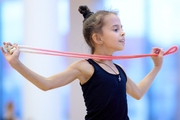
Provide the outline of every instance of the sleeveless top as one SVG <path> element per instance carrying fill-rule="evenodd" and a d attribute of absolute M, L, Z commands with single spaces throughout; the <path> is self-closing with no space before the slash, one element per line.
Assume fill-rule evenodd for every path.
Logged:
<path fill-rule="evenodd" d="M 107 72 L 94 61 L 91 59 L 86 60 L 94 67 L 94 72 L 90 79 L 84 84 L 81 85 L 81 86 L 83 93 L 84 100 L 87 112 L 86 117 L 85 115 L 85 120 L 129 120 L 129 118 L 127 114 L 128 109 L 127 107 L 126 88 L 127 77 L 125 73 L 119 65 L 114 64 L 117 68 L 120 74 L 119 73 L 118 75 L 112 74 Z M 121 81 L 120 82 L 118 78 L 119 76 L 120 75 L 121 79 Z"/>

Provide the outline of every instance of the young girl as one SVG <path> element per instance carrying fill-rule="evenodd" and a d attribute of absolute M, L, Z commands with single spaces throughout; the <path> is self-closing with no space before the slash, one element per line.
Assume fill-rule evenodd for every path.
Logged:
<path fill-rule="evenodd" d="M 126 94 L 127 93 L 134 98 L 138 100 L 141 99 L 148 89 L 153 81 L 155 77 L 160 70 L 162 65 L 163 59 L 163 50 L 158 48 L 153 48 L 152 53 L 158 54 L 157 57 L 151 57 L 154 63 L 154 67 L 144 79 L 140 81 L 137 85 L 127 76 L 125 72 L 120 65 L 115 64 L 112 60 L 89 59 L 85 60 L 81 60 L 73 63 L 65 70 L 48 78 L 43 77 L 32 71 L 22 64 L 18 58 L 20 53 L 19 49 L 17 44 L 12 45 L 11 43 L 4 43 L 4 45 L 9 45 L 15 47 L 16 49 L 12 54 L 5 52 L 2 47 L 2 52 L 10 65 L 28 80 L 40 89 L 45 91 L 66 85 L 77 79 L 80 81 L 80 86 L 82 87 L 83 95 L 85 103 L 87 110 L 87 114 L 85 117 L 86 120 L 129 120 L 128 113 Z M 125 41 L 125 34 L 122 28 L 121 22 L 116 12 L 102 10 L 95 13 L 91 12 L 87 6 L 79 6 L 79 12 L 84 16 L 83 25 L 83 34 L 85 39 L 87 43 L 90 47 L 93 55 L 101 55 L 112 56 L 114 52 L 119 51 L 124 49 Z"/>

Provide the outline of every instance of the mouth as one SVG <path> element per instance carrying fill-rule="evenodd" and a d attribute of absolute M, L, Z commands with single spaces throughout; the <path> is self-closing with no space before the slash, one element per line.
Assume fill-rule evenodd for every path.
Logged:
<path fill-rule="evenodd" d="M 125 41 L 125 39 L 122 39 L 118 41 L 124 43 Z"/>

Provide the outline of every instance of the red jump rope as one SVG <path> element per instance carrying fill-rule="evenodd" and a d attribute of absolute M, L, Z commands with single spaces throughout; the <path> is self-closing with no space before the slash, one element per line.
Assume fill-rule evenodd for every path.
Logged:
<path fill-rule="evenodd" d="M 80 53 L 68 52 L 64 52 L 55 50 L 51 50 L 39 48 L 30 47 L 28 46 L 20 45 L 18 46 L 21 52 L 31 53 L 38 54 L 43 54 L 47 55 L 60 56 L 70 57 L 81 58 L 87 58 L 98 59 L 105 60 L 126 59 L 138 58 L 147 57 L 156 56 L 159 54 L 146 54 L 134 55 L 118 56 L 112 56 L 98 55 L 84 54 Z M 173 46 L 170 48 L 163 54 L 164 56 L 167 55 L 174 53 L 178 50 L 178 46 Z M 15 49 L 11 47 L 9 51 L 13 53 Z M 5 47 L 4 47 L 7 51 L 9 48 L 7 46 Z"/>

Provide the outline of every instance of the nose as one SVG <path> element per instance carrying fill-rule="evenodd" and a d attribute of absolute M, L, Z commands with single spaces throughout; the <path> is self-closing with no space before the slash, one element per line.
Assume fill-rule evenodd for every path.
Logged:
<path fill-rule="evenodd" d="M 125 32 L 122 30 L 120 33 L 121 36 L 125 36 Z"/>

